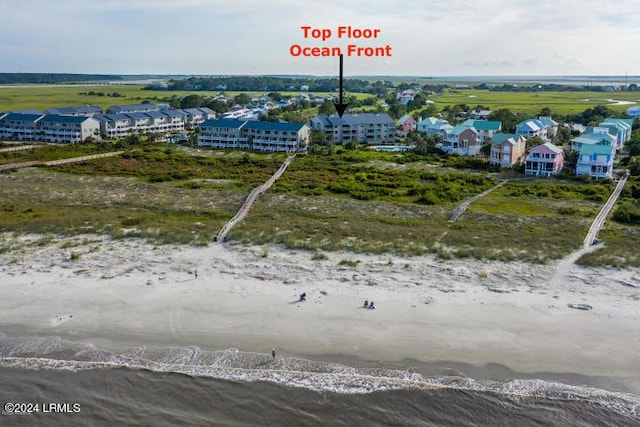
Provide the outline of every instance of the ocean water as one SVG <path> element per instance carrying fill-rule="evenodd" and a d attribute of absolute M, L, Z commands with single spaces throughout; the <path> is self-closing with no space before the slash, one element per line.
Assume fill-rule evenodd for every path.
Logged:
<path fill-rule="evenodd" d="M 196 347 L 174 348 L 155 348 L 135 347 L 116 352 L 99 348 L 91 344 L 70 342 L 56 337 L 29 338 L 0 336 L 0 403 L 24 403 L 40 410 L 26 414 L 0 413 L 0 426 L 97 426 L 128 425 L 161 426 L 195 425 L 220 426 L 560 426 L 640 426 L 640 396 L 533 379 L 506 381 L 476 380 L 461 376 L 425 376 L 411 370 L 356 368 L 340 364 L 277 356 L 275 360 L 268 354 L 241 352 L 235 349 L 204 351 Z"/>

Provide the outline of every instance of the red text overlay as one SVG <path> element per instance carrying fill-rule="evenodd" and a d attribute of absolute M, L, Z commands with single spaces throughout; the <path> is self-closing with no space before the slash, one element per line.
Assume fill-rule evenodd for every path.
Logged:
<path fill-rule="evenodd" d="M 372 46 L 354 43 L 360 41 L 370 41 L 378 39 L 383 30 L 375 28 L 356 28 L 348 25 L 346 26 L 339 26 L 335 29 L 325 28 L 316 28 L 309 26 L 301 26 L 303 38 L 313 40 L 321 44 L 312 45 L 292 44 L 289 48 L 289 53 L 295 57 L 316 57 L 339 56 L 342 54 L 353 57 L 392 57 L 392 48 L 389 44 Z M 328 46 L 324 44 L 334 39 L 339 39 L 340 41 L 347 42 L 344 47 L 334 46 Z M 356 41 L 353 43 L 347 43 L 351 41 Z"/>

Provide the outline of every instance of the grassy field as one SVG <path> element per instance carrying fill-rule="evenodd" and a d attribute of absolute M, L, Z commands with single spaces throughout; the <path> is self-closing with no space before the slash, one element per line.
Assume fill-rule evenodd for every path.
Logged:
<path fill-rule="evenodd" d="M 5 111 L 19 109 L 36 109 L 41 111 L 48 108 L 69 106 L 96 105 L 106 109 L 109 105 L 124 104 L 138 104 L 146 101 L 157 103 L 172 97 L 180 98 L 188 94 L 196 94 L 204 97 L 220 95 L 221 91 L 179 91 L 143 90 L 143 85 L 116 85 L 90 86 L 70 85 L 65 87 L 22 87 L 0 86 L 0 111 Z M 90 92 L 102 92 L 106 94 L 119 93 L 123 97 L 84 95 L 80 94 Z M 279 92 L 285 96 L 297 96 L 301 92 Z M 353 93 L 357 98 L 361 99 L 371 96 L 370 94 Z M 225 91 L 226 95 L 232 97 L 244 92 Z M 253 95 L 262 95 L 269 92 L 247 92 Z M 313 93 L 323 96 L 329 93 Z"/>
<path fill-rule="evenodd" d="M 0 111 L 28 108 L 42 110 L 54 107 L 88 105 L 97 105 L 103 108 L 116 104 L 136 104 L 144 101 L 155 102 L 164 102 L 174 96 L 178 98 L 188 94 L 197 94 L 203 96 L 217 96 L 221 91 L 181 91 L 143 90 L 141 85 L 106 85 L 100 86 L 33 87 L 22 88 L 16 87 L 0 87 Z M 631 92 L 502 92 L 483 90 L 450 90 L 439 96 L 431 96 L 430 98 L 440 110 L 447 105 L 466 104 L 470 106 L 482 105 L 492 109 L 507 108 L 515 112 L 521 112 L 536 116 L 542 108 L 549 107 L 554 114 L 572 114 L 581 112 L 588 108 L 598 105 L 605 105 L 623 114 L 630 105 L 611 105 L 610 99 L 636 102 L 640 100 L 640 94 Z M 80 95 L 89 91 L 110 93 L 119 92 L 123 97 Z M 362 93 L 352 93 L 360 100 L 372 95 Z M 280 92 L 285 96 L 297 96 L 300 92 Z M 233 97 L 241 92 L 227 91 L 226 95 Z M 266 92 L 248 92 L 260 96 Z M 372 110 L 376 107 L 363 107 L 364 110 Z M 319 95 L 327 95 L 327 93 L 315 93 Z"/>
<path fill-rule="evenodd" d="M 536 116 L 542 108 L 549 107 L 554 114 L 575 114 L 597 105 L 606 105 L 610 108 L 623 114 L 630 105 L 613 105 L 609 99 L 636 102 L 640 100 L 640 94 L 631 92 L 613 92 L 609 93 L 601 92 L 506 92 L 483 90 L 453 90 L 442 93 L 442 95 L 429 97 L 440 110 L 447 105 L 466 104 L 470 106 L 482 105 L 490 109 L 507 108 L 514 112 L 521 112 Z"/>

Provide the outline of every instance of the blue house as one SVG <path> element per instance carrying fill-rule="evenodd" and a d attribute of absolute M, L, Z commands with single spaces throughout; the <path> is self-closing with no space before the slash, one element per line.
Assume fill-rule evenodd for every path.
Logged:
<path fill-rule="evenodd" d="M 588 175 L 594 178 L 612 178 L 613 167 L 613 163 L 615 155 L 615 147 L 612 145 L 605 145 L 594 144 L 590 145 L 584 145 L 580 148 L 576 170 L 576 175 Z"/>

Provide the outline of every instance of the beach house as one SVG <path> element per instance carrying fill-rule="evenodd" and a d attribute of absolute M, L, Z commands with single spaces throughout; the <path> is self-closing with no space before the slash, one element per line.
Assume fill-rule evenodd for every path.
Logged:
<path fill-rule="evenodd" d="M 404 114 L 398 121 L 398 133 L 402 136 L 406 136 L 409 132 L 417 129 L 417 122 L 414 118 L 407 114 Z"/>
<path fill-rule="evenodd" d="M 461 125 L 456 125 L 447 135 L 442 147 L 443 151 L 449 154 L 458 154 L 464 156 L 477 156 L 480 152 L 481 142 L 478 135 L 478 131 L 474 127 L 470 127 Z"/>
<path fill-rule="evenodd" d="M 491 138 L 502 129 L 502 123 L 498 121 L 478 120 L 474 119 L 468 119 L 461 124 L 468 127 L 474 127 L 478 131 L 478 135 L 481 142 L 484 142 L 486 139 Z"/>
<path fill-rule="evenodd" d="M 266 152 L 295 152 L 304 151 L 309 144 L 310 128 L 307 124 L 239 120 L 235 119 L 211 119 L 201 124 L 197 143 L 199 147 L 208 147 L 222 149 L 245 149 Z"/>
<path fill-rule="evenodd" d="M 506 168 L 514 166 L 523 162 L 525 158 L 526 150 L 526 140 L 524 137 L 513 134 L 505 133 L 497 133 L 492 136 L 489 159 L 490 164 Z"/>
<path fill-rule="evenodd" d="M 548 142 L 541 145 L 531 148 L 525 160 L 525 175 L 534 176 L 549 176 L 561 172 L 564 164 L 564 154 L 562 149 L 549 142 Z"/>
<path fill-rule="evenodd" d="M 593 145 L 584 145 L 580 148 L 578 158 L 576 169 L 576 175 L 588 175 L 594 178 L 612 178 L 613 167 L 613 163 L 615 155 L 615 147 L 611 145 L 591 144 Z"/>

